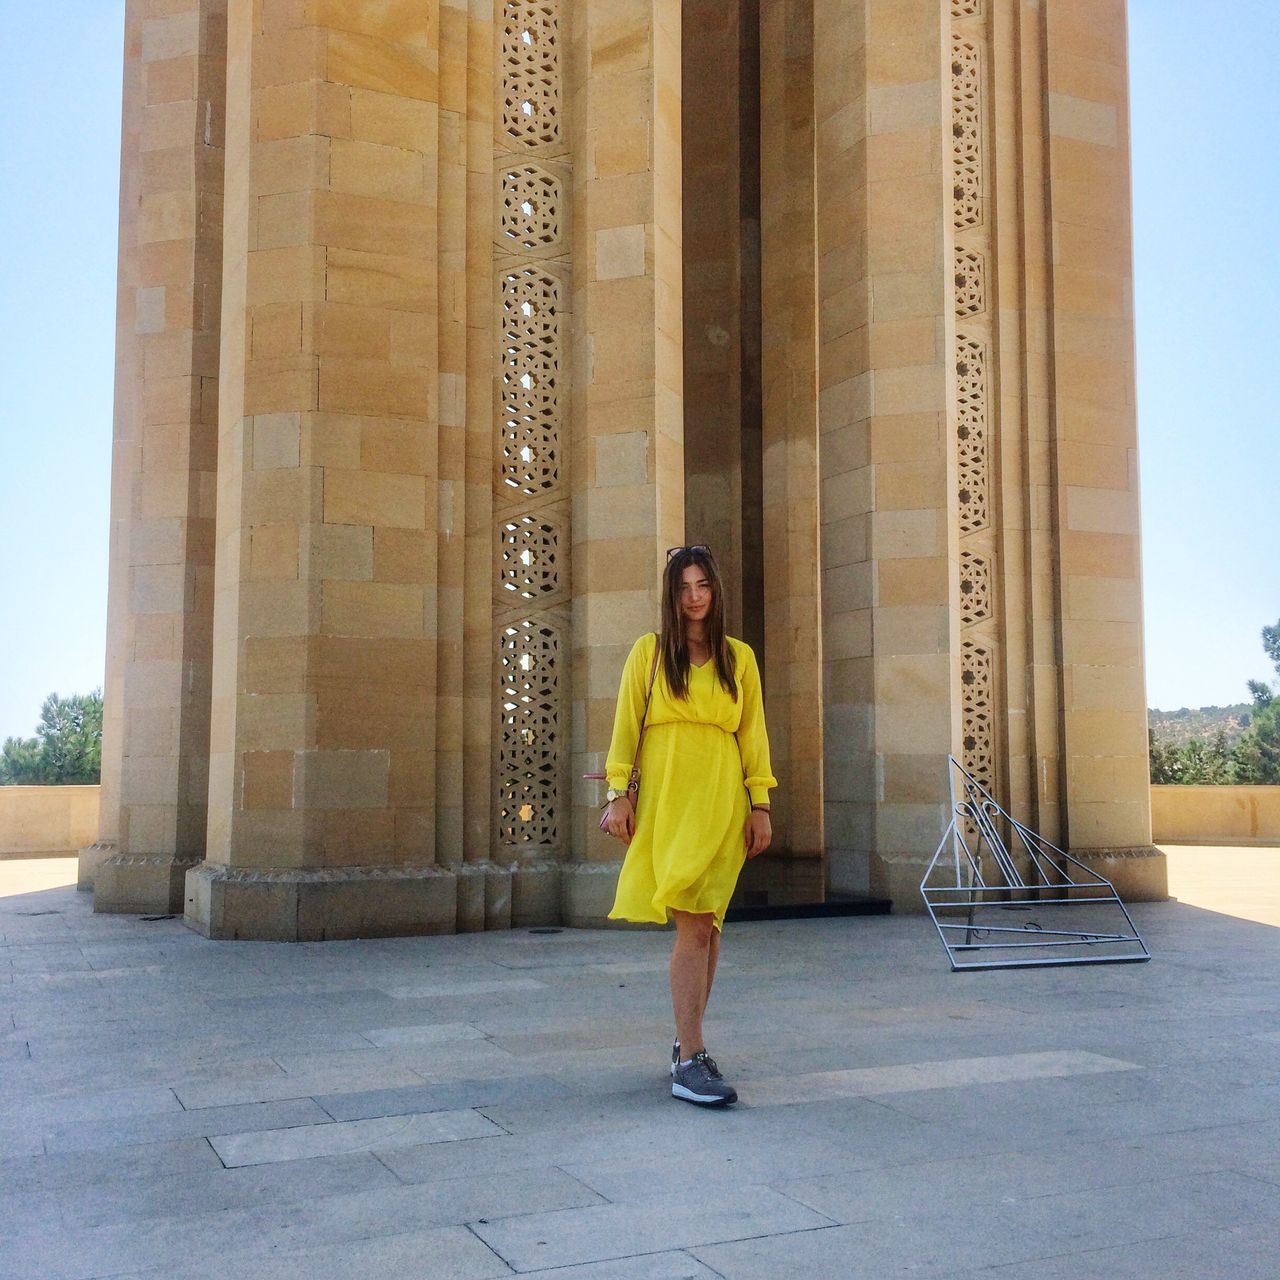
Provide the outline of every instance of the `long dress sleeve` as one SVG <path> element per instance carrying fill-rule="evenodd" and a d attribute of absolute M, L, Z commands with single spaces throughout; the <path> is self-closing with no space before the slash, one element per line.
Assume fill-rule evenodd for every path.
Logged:
<path fill-rule="evenodd" d="M 635 757 L 648 687 L 648 673 L 657 638 L 650 634 L 637 639 L 627 659 L 621 676 L 612 736 L 606 759 L 607 787 L 618 790 L 626 789 Z"/>
<path fill-rule="evenodd" d="M 749 791 L 751 804 L 769 804 L 769 791 L 778 785 L 777 780 L 772 774 L 769 747 L 765 723 L 761 684 L 757 663 L 753 651 L 746 646 L 746 660 L 742 667 L 740 695 L 743 701 L 741 720 L 736 734 L 742 761 L 745 785 Z"/>

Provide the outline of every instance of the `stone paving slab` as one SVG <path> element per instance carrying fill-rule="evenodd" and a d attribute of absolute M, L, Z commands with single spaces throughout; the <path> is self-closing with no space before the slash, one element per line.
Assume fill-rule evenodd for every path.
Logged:
<path fill-rule="evenodd" d="M 112 1120 L 79 1122 L 43 1129 L 44 1151 L 49 1154 L 108 1149 L 188 1138 L 241 1134 L 257 1130 L 277 1131 L 282 1127 L 311 1127 L 325 1125 L 331 1118 L 310 1098 L 280 1102 L 128 1116 Z"/>
<path fill-rule="evenodd" d="M 42 1136 L 37 1132 L 22 1126 L 0 1126 L 0 1152 L 11 1158 L 44 1155 L 44 1145 Z"/>
<path fill-rule="evenodd" d="M 11 1280 L 86 1280 L 135 1269 L 142 1258 L 153 1270 L 158 1265 L 169 1274 L 198 1260 L 244 1260 L 243 1274 L 253 1275 L 260 1265 L 270 1274 L 271 1256 L 398 1235 L 439 1226 L 464 1226 L 499 1220 L 511 1213 L 536 1213 L 601 1203 L 600 1198 L 559 1170 L 507 1176 L 491 1173 L 477 1178 L 444 1181 L 427 1187 L 395 1187 L 286 1203 L 272 1202 L 211 1213 L 194 1204 L 181 1214 L 127 1220 L 89 1229 L 55 1232 L 34 1230 L 0 1236 L 0 1274 Z"/>
<path fill-rule="evenodd" d="M 529 1106 L 555 1099 L 567 1099 L 575 1096 L 568 1087 L 547 1076 L 466 1080 L 431 1086 L 320 1095 L 316 1101 L 336 1121 L 443 1111 L 464 1107 L 474 1108 L 499 1105 Z"/>
<path fill-rule="evenodd" d="M 246 1022 L 235 1028 L 220 1029 L 207 1019 L 190 1021 L 185 1026 L 140 1027 L 131 1019 L 109 1024 L 95 1038 L 43 1032 L 24 1032 L 33 1060 L 52 1063 L 89 1057 L 95 1049 L 100 1056 L 103 1050 L 136 1056 L 142 1050 L 169 1049 L 172 1058 L 193 1052 L 203 1060 L 245 1057 L 247 1052 L 259 1057 L 290 1055 L 370 1048 L 375 1042 L 356 1032 L 290 1034 L 269 1021 L 259 1029 Z"/>
<path fill-rule="evenodd" d="M 485 1033 L 475 1026 L 465 1023 L 443 1023 L 434 1025 L 418 1025 L 376 1028 L 363 1033 L 364 1038 L 378 1047 L 388 1047 L 404 1045 L 419 1045 L 451 1040 L 483 1038 Z"/>
<path fill-rule="evenodd" d="M 508 933 L 302 945 L 209 942 L 175 922 L 93 915 L 86 895 L 52 885 L 25 893 L 8 891 L 0 866 L 0 1275 L 7 1280 L 346 1278 L 369 1269 L 382 1280 L 530 1274 L 573 1280 L 747 1280 L 751 1277 L 1085 1278 L 1273 1277 L 1280 1211 L 1280 930 L 1175 902 L 1134 909 L 1155 958 L 1145 966 L 952 974 L 926 920 L 907 916 L 730 925 L 707 1027 L 710 1048 L 740 1089 L 740 1106 L 723 1112 L 696 1110 L 669 1097 L 668 936 L 658 932 Z"/>
<path fill-rule="evenodd" d="M 831 1226 L 831 1220 L 768 1187 L 747 1187 L 731 1198 L 697 1196 L 689 1185 L 641 1200 L 539 1214 L 526 1214 L 474 1226 L 476 1233 L 518 1273 L 587 1262 L 596 1262 L 643 1253 L 659 1238 L 669 1247 L 681 1248 L 716 1241 L 779 1236 Z"/>
<path fill-rule="evenodd" d="M 400 1180 L 371 1152 L 226 1169 L 205 1143 L 211 1162 L 175 1178 L 170 1169 L 141 1172 L 129 1177 L 114 1176 L 91 1183 L 65 1182 L 27 1195 L 39 1203 L 33 1216 L 76 1230 L 157 1218 L 182 1217 L 198 1206 L 205 1211 L 251 1208 L 262 1204 L 290 1205 L 331 1197 L 402 1186 Z M 5 1221 L 27 1221 L 16 1216 Z"/>
<path fill-rule="evenodd" d="M 220 1080 L 252 1079 L 266 1074 L 283 1075 L 279 1066 L 270 1057 L 247 1057 L 240 1051 L 229 1053 L 212 1050 L 207 1053 L 179 1048 L 169 1055 L 161 1048 L 142 1049 L 133 1054 L 116 1052 L 108 1054 L 70 1054 L 58 1062 L 28 1060 L 5 1072 L 0 1078 L 0 1104 L 6 1104 L 13 1097 L 30 1097 L 33 1091 L 47 1087 L 71 1091 L 92 1090 L 106 1080 L 129 1080 L 134 1087 L 150 1083 L 174 1087 L 174 1081 L 205 1080 L 214 1072 Z M 214 1106 L 237 1102 L 270 1101 L 274 1098 L 236 1097 L 200 1104 Z M 92 1014 L 85 1014 L 85 1021 L 92 1021 Z"/>
<path fill-rule="evenodd" d="M 317 1107 L 326 1122 L 248 1133 L 244 1132 L 209 1138 L 210 1142 L 227 1168 L 368 1150 L 389 1150 L 401 1147 L 500 1135 L 503 1130 L 478 1112 L 470 1109 L 337 1122 Z"/>
<path fill-rule="evenodd" d="M 208 1076 L 201 1078 L 180 1080 L 173 1085 L 174 1092 L 185 1107 L 189 1109 L 317 1096 L 363 1088 L 374 1089 L 425 1085 L 427 1079 L 420 1073 L 405 1066 L 374 1060 L 365 1065 L 354 1065 L 335 1072 L 320 1072 L 303 1075 L 288 1075 L 272 1060 L 268 1060 L 259 1074 L 240 1078 Z"/>
<path fill-rule="evenodd" d="M 541 1280 L 717 1280 L 716 1274 L 685 1251 L 671 1251 L 634 1256 L 626 1259 L 610 1259 L 604 1262 L 559 1267 L 527 1273 Z"/>
<path fill-rule="evenodd" d="M 807 1277 L 880 1277 L 910 1272 L 913 1276 L 940 1277 L 994 1263 L 1021 1263 L 1024 1276 L 1038 1259 L 1073 1254 L 1078 1268 L 1084 1255 L 1119 1244 L 1165 1240 L 1172 1237 L 1192 1238 L 1230 1222 L 1256 1225 L 1275 1220 L 1280 1187 L 1263 1185 L 1229 1173 L 1130 1184 L 1119 1197 L 1115 1188 L 1008 1200 L 973 1213 L 966 1207 L 940 1211 L 919 1203 L 906 1216 L 868 1218 L 857 1224 L 802 1234 L 792 1241 L 776 1236 L 762 1240 L 690 1248 L 690 1252 L 727 1280 L 771 1280 L 780 1275 L 803 1274 Z M 1105 1276 L 1084 1266 L 1076 1276 Z M 1207 1275 L 1234 1275 L 1228 1266 Z"/>
<path fill-rule="evenodd" d="M 522 1069 L 522 1064 L 509 1053 L 484 1038 L 449 1039 L 426 1043 L 384 1047 L 367 1046 L 363 1049 L 318 1053 L 273 1055 L 281 1068 L 289 1075 L 339 1074 L 350 1068 L 359 1068 L 373 1061 L 410 1068 L 432 1077 L 451 1072 L 473 1075 L 489 1069 L 497 1072 Z"/>
<path fill-rule="evenodd" d="M 500 995 L 522 991 L 541 990 L 548 984 L 535 979 L 507 978 L 473 981 L 457 981 L 445 977 L 434 980 L 424 980 L 411 983 L 391 985 L 386 988 L 386 994 L 397 999 L 415 999 L 452 998 L 496 994 Z"/>
<path fill-rule="evenodd" d="M 1230 1276 L 1230 1280 L 1274 1280 L 1276 1273 L 1276 1248 L 1274 1227 L 1253 1225 L 1195 1234 L 1179 1234 L 1152 1240 L 1080 1252 L 1074 1251 L 1035 1260 L 1035 1280 L 1092 1280 L 1100 1276 L 1110 1280 L 1145 1280 L 1157 1276 L 1165 1280 L 1204 1280 Z M 1028 1267 L 1023 1263 L 955 1274 L 952 1280 L 1026 1280 Z"/>
<path fill-rule="evenodd" d="M 1087 1073 L 1138 1070 L 1137 1064 L 1079 1051 L 1054 1051 L 1037 1053 L 932 1061 L 841 1071 L 787 1074 L 750 1082 L 741 1099 L 749 1105 L 785 1105 L 837 1096 L 870 1096 L 939 1090 L 961 1086 L 966 1088 L 993 1083 L 1003 1084 L 1047 1077 L 1055 1078 Z"/>
<path fill-rule="evenodd" d="M 510 1275 L 510 1269 L 465 1227 L 448 1227 L 416 1232 L 410 1232 L 265 1256 L 241 1253 L 191 1267 L 135 1272 L 118 1280 L 246 1280 L 348 1280 L 360 1276 L 375 1276 L 381 1280 L 489 1280 Z"/>
<path fill-rule="evenodd" d="M 97 1151 L 66 1153 L 36 1157 L 6 1156 L 0 1159 L 0 1185 L 6 1193 L 15 1194 L 30 1191 L 53 1196 L 64 1192 L 77 1195 L 82 1189 L 112 1181 L 119 1185 L 154 1177 L 169 1178 L 178 1186 L 188 1177 L 209 1169 L 222 1169 L 221 1161 L 205 1139 L 201 1138 Z M 0 1218 L 0 1222 L 16 1220 Z"/>

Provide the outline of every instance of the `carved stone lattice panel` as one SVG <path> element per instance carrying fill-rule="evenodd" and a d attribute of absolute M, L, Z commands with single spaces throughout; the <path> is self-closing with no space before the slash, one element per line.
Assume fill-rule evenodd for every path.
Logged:
<path fill-rule="evenodd" d="M 569 826 L 559 811 L 561 766 L 567 746 L 560 736 L 568 714 L 567 652 L 560 608 L 568 591 L 568 517 L 563 422 L 568 327 L 569 175 L 564 119 L 565 90 L 561 50 L 561 0 L 501 0 L 495 7 L 497 38 L 493 245 L 496 251 L 497 356 L 494 598 L 499 624 L 495 633 L 499 708 L 495 776 L 496 840 L 530 858 L 562 848 Z"/>
<path fill-rule="evenodd" d="M 499 633 L 499 675 L 500 735 L 498 775 L 498 838 L 503 845 L 551 845 L 557 842 L 557 812 L 560 687 L 560 638 L 557 628 L 545 619 L 525 619 L 503 627 Z"/>
<path fill-rule="evenodd" d="M 952 0 L 951 15 L 954 20 L 969 17 L 981 16 L 983 12 L 983 0 Z"/>
<path fill-rule="evenodd" d="M 953 154 L 953 219 L 956 230 L 982 225 L 981 95 L 981 64 L 977 44 L 953 34 L 952 88 Z"/>
<path fill-rule="evenodd" d="M 959 520 L 961 533 L 972 533 L 989 525 L 989 466 L 987 420 L 986 353 L 984 345 L 978 340 L 957 335 L 956 379 L 959 492 Z"/>
<path fill-rule="evenodd" d="M 961 651 L 962 752 L 964 766 L 988 791 L 995 792 L 995 756 L 993 733 L 995 719 L 994 700 L 994 666 L 992 648 L 978 637 L 962 640 Z"/>
<path fill-rule="evenodd" d="M 500 135 L 514 149 L 555 149 L 561 146 L 561 79 L 559 63 L 559 6 L 556 0 L 505 0 L 501 44 L 500 81 L 502 85 Z"/>
<path fill-rule="evenodd" d="M 970 626 L 987 619 L 991 616 L 989 562 L 984 554 L 971 550 L 962 550 L 960 557 L 960 598 L 961 620 L 964 625 Z"/>
<path fill-rule="evenodd" d="M 506 489 L 531 496 L 552 489 L 559 481 L 559 394 L 561 374 L 560 310 L 563 285 L 558 278 L 534 266 L 524 266 L 504 272 L 500 280 L 501 354 L 501 480 Z"/>
<path fill-rule="evenodd" d="M 500 177 L 499 220 L 499 242 L 511 252 L 553 253 L 562 246 L 564 238 L 562 224 L 564 208 L 563 184 L 558 176 L 538 164 L 528 163 L 504 169 Z"/>
<path fill-rule="evenodd" d="M 558 522 L 544 515 L 521 514 L 502 521 L 499 527 L 499 547 L 500 561 L 498 577 L 501 597 L 509 601 L 533 602 L 545 600 L 556 595 L 559 585 L 559 563 L 560 535 Z"/>
<path fill-rule="evenodd" d="M 962 318 L 981 314 L 986 310 L 985 265 L 983 255 L 975 250 L 957 248 L 955 255 L 955 315 Z"/>

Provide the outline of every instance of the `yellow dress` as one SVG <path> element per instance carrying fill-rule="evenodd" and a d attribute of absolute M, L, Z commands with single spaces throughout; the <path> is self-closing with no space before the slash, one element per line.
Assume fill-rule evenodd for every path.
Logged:
<path fill-rule="evenodd" d="M 720 681 L 712 658 L 700 667 L 691 665 L 688 700 L 672 697 L 659 660 L 640 758 L 640 788 L 634 837 L 628 846 L 609 918 L 641 922 L 669 922 L 671 909 L 713 915 L 719 929 L 745 858 L 745 830 L 752 803 L 768 803 L 770 789 L 778 785 L 771 771 L 758 668 L 753 651 L 745 642 L 729 637 L 739 687 L 736 702 Z M 657 637 L 651 632 L 637 640 L 624 666 L 606 767 L 609 788 L 624 789 L 630 776 Z"/>

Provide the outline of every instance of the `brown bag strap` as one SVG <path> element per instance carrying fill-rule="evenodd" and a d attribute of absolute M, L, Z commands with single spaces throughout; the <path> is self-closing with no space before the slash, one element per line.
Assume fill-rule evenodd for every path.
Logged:
<path fill-rule="evenodd" d="M 627 787 L 627 792 L 632 793 L 638 791 L 639 774 L 638 763 L 640 752 L 647 723 L 647 716 L 656 674 L 660 637 L 655 632 L 655 648 L 646 695 L 643 715 L 633 763 Z"/>

